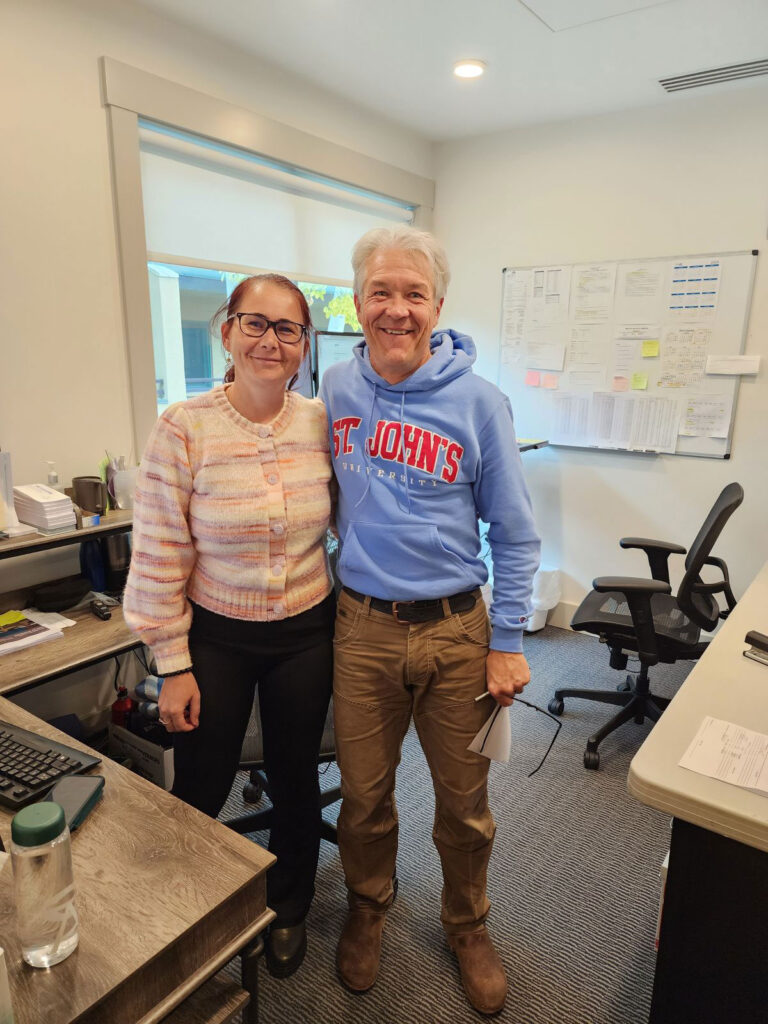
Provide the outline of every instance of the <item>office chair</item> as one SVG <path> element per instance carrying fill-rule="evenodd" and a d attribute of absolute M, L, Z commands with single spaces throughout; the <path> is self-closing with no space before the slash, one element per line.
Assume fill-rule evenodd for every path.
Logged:
<path fill-rule="evenodd" d="M 264 795 L 270 797 L 269 781 L 263 770 L 263 753 L 261 724 L 257 700 L 254 705 L 241 752 L 240 768 L 250 772 L 250 778 L 243 788 L 243 799 L 249 803 L 258 803 Z M 233 819 L 222 821 L 225 825 L 240 834 L 271 829 L 273 810 L 270 806 L 252 811 Z M 322 736 L 318 764 L 335 762 L 335 742 L 333 726 L 333 700 L 331 700 Z M 340 799 L 341 793 L 338 785 L 321 792 L 321 809 Z M 321 838 L 337 844 L 336 825 L 323 819 L 321 825 Z"/>
<path fill-rule="evenodd" d="M 686 554 L 686 548 L 673 543 L 630 537 L 619 540 L 621 548 L 642 548 L 648 557 L 652 578 L 600 577 L 593 581 L 593 589 L 581 603 L 571 622 L 571 629 L 596 634 L 610 649 L 610 667 L 620 670 L 626 669 L 629 653 L 636 654 L 640 662 L 639 675 L 631 675 L 615 690 L 558 688 L 548 706 L 551 714 L 562 715 L 565 698 L 575 697 L 618 706 L 622 709 L 588 740 L 584 756 L 585 769 L 598 769 L 600 761 L 598 747 L 604 738 L 631 719 L 640 725 L 647 718 L 656 723 L 670 700 L 650 692 L 648 669 L 655 664 L 698 659 L 706 649 L 709 641 L 700 641 L 701 630 L 711 632 L 719 619 L 725 619 L 736 604 L 725 561 L 709 555 L 727 521 L 743 499 L 743 489 L 737 482 L 724 487 L 693 542 L 685 560 L 685 573 L 676 595 L 671 594 L 668 563 L 670 554 Z M 704 565 L 717 567 L 723 577 L 715 583 L 705 583 L 699 575 Z M 724 594 L 727 607 L 721 611 L 715 595 Z"/>

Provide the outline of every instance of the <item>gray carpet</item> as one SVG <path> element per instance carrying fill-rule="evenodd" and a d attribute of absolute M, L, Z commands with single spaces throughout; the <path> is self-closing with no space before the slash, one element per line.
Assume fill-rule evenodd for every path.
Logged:
<path fill-rule="evenodd" d="M 492 907 L 489 926 L 508 972 L 510 992 L 505 1010 L 494 1019 L 508 1024 L 645 1024 L 648 1017 L 655 955 L 654 943 L 659 891 L 659 867 L 669 844 L 669 818 L 638 803 L 625 789 L 629 762 L 651 726 L 629 723 L 602 744 L 600 771 L 585 771 L 581 760 L 586 739 L 615 711 L 610 706 L 567 700 L 560 736 L 543 768 L 532 780 L 526 777 L 542 757 L 555 726 L 546 717 L 519 705 L 512 710 L 513 761 L 491 767 L 491 801 L 498 827 L 488 883 Z M 341 988 L 334 967 L 335 945 L 344 916 L 344 884 L 336 847 L 323 842 L 317 881 L 317 895 L 309 919 L 309 952 L 303 968 L 287 981 L 276 981 L 262 967 L 260 1019 L 263 1024 L 377 1022 L 384 1024 L 428 1024 L 482 1020 L 465 1002 L 453 956 L 446 947 L 439 921 L 441 870 L 431 839 L 433 805 L 430 777 L 414 731 L 410 730 L 404 746 L 397 791 L 400 816 L 399 895 L 386 921 L 380 977 L 374 989 L 358 997 Z M 607 649 L 591 637 L 549 627 L 525 640 L 533 675 L 524 697 L 545 707 L 557 685 L 613 687 L 624 677 L 608 667 Z M 692 665 L 658 666 L 651 674 L 653 691 L 672 697 Z M 221 817 L 237 814 L 242 807 L 240 778 Z M 323 779 L 323 787 L 338 781 L 334 765 Z"/>

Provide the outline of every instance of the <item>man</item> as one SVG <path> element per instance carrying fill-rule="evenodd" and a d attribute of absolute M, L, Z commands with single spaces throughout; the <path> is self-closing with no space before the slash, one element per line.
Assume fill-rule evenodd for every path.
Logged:
<path fill-rule="evenodd" d="M 432 775 L 436 801 L 433 837 L 443 869 L 442 924 L 457 959 L 465 991 L 474 1008 L 490 1015 L 503 1007 L 507 989 L 503 967 L 484 924 L 490 907 L 486 894 L 486 874 L 495 828 L 487 800 L 488 760 L 466 749 L 492 709 L 488 700 L 475 700 L 487 691 L 500 705 L 509 705 L 530 679 L 521 643 L 539 551 L 508 401 L 495 386 L 471 373 L 476 351 L 471 338 L 452 331 L 435 331 L 450 276 L 444 251 L 431 235 L 403 225 L 369 231 L 356 245 L 353 254 L 355 305 L 364 334 L 351 362 L 330 367 L 320 390 L 328 411 L 339 494 L 337 521 L 341 544 L 338 572 L 341 583 L 335 639 L 335 730 L 343 800 L 338 826 L 339 846 L 348 889 L 349 911 L 337 949 L 337 965 L 344 985 L 359 993 L 376 981 L 386 911 L 393 899 L 397 835 L 394 783 L 403 739 L 412 716 Z M 488 575 L 480 554 L 478 516 L 486 522 L 494 566 L 492 634 L 479 588 Z"/>

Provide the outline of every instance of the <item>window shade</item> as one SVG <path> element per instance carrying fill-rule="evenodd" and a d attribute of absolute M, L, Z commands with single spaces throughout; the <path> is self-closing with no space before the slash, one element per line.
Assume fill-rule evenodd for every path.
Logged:
<path fill-rule="evenodd" d="M 368 193 L 250 154 L 144 121 L 140 125 L 141 166 L 147 246 L 150 253 L 224 265 L 235 265 L 280 271 L 303 279 L 350 280 L 350 252 L 358 237 L 371 228 L 395 222 L 412 222 L 413 209 L 394 200 Z"/>

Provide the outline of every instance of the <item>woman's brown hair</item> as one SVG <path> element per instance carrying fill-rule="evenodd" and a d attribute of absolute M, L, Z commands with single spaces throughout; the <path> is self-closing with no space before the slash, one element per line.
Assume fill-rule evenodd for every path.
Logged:
<path fill-rule="evenodd" d="M 212 334 L 216 335 L 220 323 L 233 317 L 250 286 L 266 283 L 273 284 L 292 293 L 299 303 L 301 314 L 301 321 L 307 330 L 307 339 L 311 333 L 313 328 L 308 302 L 304 294 L 293 281 L 283 275 L 272 273 L 265 273 L 249 277 L 240 282 L 233 290 L 230 296 L 216 311 L 210 321 L 210 326 Z M 224 382 L 229 383 L 234 380 L 235 372 L 234 365 L 230 364 L 227 369 L 224 376 Z M 293 388 L 298 378 L 298 373 L 288 382 L 288 389 Z"/>

